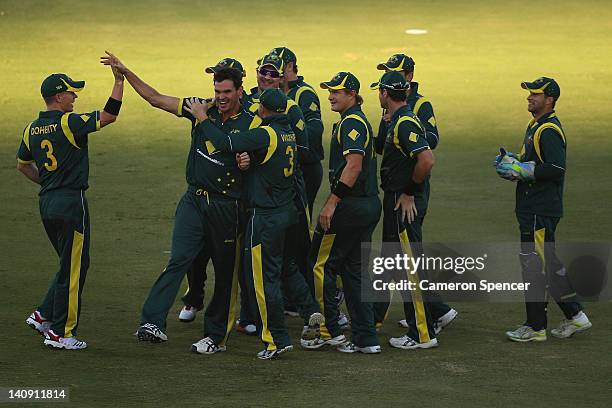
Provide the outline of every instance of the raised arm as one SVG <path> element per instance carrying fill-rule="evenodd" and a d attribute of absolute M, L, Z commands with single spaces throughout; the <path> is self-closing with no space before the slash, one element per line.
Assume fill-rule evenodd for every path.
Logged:
<path fill-rule="evenodd" d="M 111 95 L 107 103 L 104 108 L 100 113 L 100 126 L 101 128 L 116 121 L 122 102 L 124 87 L 124 75 L 115 67 L 110 66 L 115 80 Z"/>
<path fill-rule="evenodd" d="M 177 97 L 165 95 L 160 93 L 141 79 L 133 72 L 126 67 L 116 56 L 111 53 L 107 52 L 107 56 L 101 57 L 101 63 L 105 65 L 109 65 L 115 69 L 124 76 L 137 93 L 145 100 L 155 107 L 174 114 L 178 113 L 180 99 Z"/>

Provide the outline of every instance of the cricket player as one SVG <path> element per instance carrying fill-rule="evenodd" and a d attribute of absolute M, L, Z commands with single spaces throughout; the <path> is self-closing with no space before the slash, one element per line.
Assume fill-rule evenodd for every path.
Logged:
<path fill-rule="evenodd" d="M 528 110 L 533 116 L 527 127 L 520 154 L 516 155 L 503 150 L 495 162 L 498 174 L 502 177 L 517 182 L 515 210 L 520 232 L 521 244 L 520 259 L 523 281 L 531 283 L 525 293 L 526 303 L 526 321 L 515 330 L 506 332 L 507 339 L 518 342 L 545 341 L 547 337 L 547 293 L 551 295 L 566 317 L 557 328 L 551 330 L 552 335 L 559 338 L 567 338 L 574 334 L 588 330 L 592 325 L 576 297 L 576 293 L 568 279 L 566 269 L 555 253 L 555 230 L 563 214 L 563 193 L 567 145 L 565 133 L 554 109 L 560 94 L 560 87 L 553 78 L 541 77 L 532 82 L 522 82 L 521 87 L 528 91 Z"/>
<path fill-rule="evenodd" d="M 402 54 L 394 54 L 385 62 L 378 64 L 377 69 L 385 71 L 395 71 L 401 73 L 410 86 L 406 91 L 406 101 L 410 109 L 419 119 L 425 130 L 425 138 L 431 150 L 435 149 L 439 142 L 439 134 L 433 108 L 431 102 L 418 92 L 419 84 L 413 80 L 415 63 L 412 57 Z M 434 321 L 435 330 L 438 333 L 456 318 L 458 312 L 443 302 L 442 298 L 435 291 L 429 294 L 431 301 L 431 310 Z M 430 178 L 427 174 L 422 190 L 415 197 L 417 210 L 422 216 L 420 221 L 423 223 L 426 215 L 430 196 Z M 387 111 L 383 109 L 383 116 L 381 120 L 376 141 L 376 152 L 382 155 L 389 128 L 390 116 Z M 385 302 L 374 304 L 377 326 L 381 326 L 387 315 L 389 304 Z M 398 323 L 401 327 L 409 328 L 406 320 L 402 319 Z M 396 238 L 389 237 L 392 241 Z"/>
<path fill-rule="evenodd" d="M 419 119 L 410 109 L 405 96 L 410 84 L 401 73 L 394 71 L 386 71 L 378 82 L 372 84 L 371 89 L 378 90 L 380 105 L 390 114 L 390 119 L 384 147 L 381 168 L 381 184 L 384 191 L 383 208 L 383 230 L 384 242 L 399 242 L 405 255 L 416 258 L 422 256 L 422 220 L 424 215 L 417 210 L 416 198 L 424 187 L 424 183 L 434 164 L 434 157 L 425 137 L 426 130 Z M 402 292 L 404 309 L 408 331 L 406 335 L 390 339 L 391 346 L 402 349 L 432 348 L 438 346 L 430 305 L 426 294 L 422 293 L 419 288 L 419 281 L 428 279 L 426 271 L 420 269 L 415 271 L 410 270 L 388 271 L 396 282 L 405 279 L 414 283 L 416 289 Z"/>
<path fill-rule="evenodd" d="M 121 108 L 124 85 L 123 75 L 113 68 L 114 82 L 111 94 L 103 110 L 80 114 L 73 111 L 77 93 L 84 89 L 86 81 L 76 81 L 62 73 L 51 74 L 41 84 L 41 94 L 47 109 L 40 112 L 38 118 L 26 126 L 17 154 L 17 169 L 33 182 L 40 185 L 39 198 L 39 207 L 44 228 L 59 258 L 60 265 L 42 302 L 26 320 L 28 325 L 44 336 L 44 344 L 51 348 L 73 350 L 81 350 L 87 348 L 87 343 L 77 338 L 81 305 L 81 297 L 90 261 L 89 255 L 90 231 L 88 203 L 84 192 L 88 189 L 89 166 L 88 155 L 88 135 L 116 121 Z"/>
<path fill-rule="evenodd" d="M 198 311 L 203 309 L 204 301 L 204 286 L 207 278 L 206 269 L 210 256 L 207 246 L 197 256 L 187 274 L 188 288 L 182 299 L 184 305 L 180 312 L 178 317 L 180 321 L 188 323 L 194 321 Z M 250 335 L 256 335 L 256 327 L 254 323 L 254 313 L 251 313 L 251 308 L 247 306 L 246 292 L 244 289 L 244 282 L 243 275 L 240 270 L 237 278 L 239 278 L 241 302 L 240 318 L 236 328 L 238 332 Z M 238 70 L 241 73 L 242 77 L 246 77 L 246 72 L 240 62 L 233 58 L 224 58 L 215 65 L 206 68 L 205 72 L 209 74 L 214 74 L 224 68 L 230 68 Z M 248 154 L 244 153 L 241 157 L 244 165 L 238 167 L 242 170 L 247 170 L 249 158 Z"/>
<path fill-rule="evenodd" d="M 301 163 L 308 157 L 312 155 L 309 148 L 308 130 L 305 124 L 305 119 L 301 109 L 292 99 L 288 99 L 286 114 L 293 132 L 296 136 L 297 150 L 293 175 L 295 193 L 296 221 L 286 235 L 285 252 L 282 277 L 294 276 L 293 271 L 285 272 L 289 269 L 296 269 L 302 274 L 303 278 L 313 290 L 313 278 L 307 266 L 307 252 L 310 247 L 311 240 L 310 233 L 310 216 L 308 210 L 308 199 L 301 167 Z M 258 96 L 264 89 L 280 89 L 284 80 L 284 60 L 275 53 L 270 53 L 258 61 L 259 65 L 257 72 L 258 87 L 252 89 L 249 99 L 250 106 L 249 111 L 254 112 L 258 107 Z M 285 313 L 290 316 L 302 316 L 306 328 L 309 315 L 310 305 L 299 304 L 291 299 L 295 296 L 288 288 L 291 284 L 283 282 Z M 307 303 L 314 302 L 314 294 Z"/>
<path fill-rule="evenodd" d="M 161 94 L 141 79 L 115 56 L 111 55 L 101 62 L 117 67 L 139 95 L 153 106 L 189 120 L 192 129 L 190 150 L 187 162 L 186 175 L 188 186 L 177 207 L 173 232 L 171 255 L 168 264 L 151 289 L 143 306 L 137 335 L 140 341 L 160 342 L 167 341 L 166 328 L 167 315 L 176 298 L 182 279 L 204 247 L 208 249 L 215 268 L 215 287 L 213 296 L 204 314 L 204 337 L 207 346 L 199 350 L 205 355 L 227 350 L 225 344 L 235 321 L 235 305 L 238 284 L 239 252 L 238 217 L 242 186 L 242 173 L 238 167 L 239 156 L 218 150 L 210 143 L 199 143 L 192 132 L 198 122 L 190 112 L 185 110 L 186 99 Z M 241 107 L 240 100 L 243 91 L 241 73 L 234 69 L 226 68 L 214 73 L 215 106 L 211 108 L 210 117 L 218 127 L 230 131 L 248 128 L 253 117 Z"/>
<path fill-rule="evenodd" d="M 369 285 L 369 275 L 361 276 L 361 242 L 371 242 L 372 233 L 380 217 L 381 205 L 378 195 L 373 131 L 361 107 L 363 100 L 359 94 L 360 82 L 351 72 L 339 72 L 329 81 L 320 83 L 321 88 L 328 90 L 331 110 L 340 113 L 340 121 L 334 125 L 330 143 L 329 181 L 331 193 L 321 210 L 315 231 L 309 260 L 315 279 L 315 293 L 325 317 L 325 326 L 321 328 L 321 336 L 313 340 L 300 342 L 304 349 L 316 349 L 325 345 L 336 346 L 339 351 L 347 353 L 380 353 L 381 349 L 376 334 L 372 304 L 363 301 L 361 297 L 362 285 Z M 336 298 L 336 277 L 341 276 L 352 329 L 352 339 L 348 342 L 338 323 L 339 312 Z"/>
<path fill-rule="evenodd" d="M 233 152 L 247 151 L 253 154 L 252 166 L 246 181 L 247 201 L 249 216 L 245 238 L 245 270 L 250 296 L 257 301 L 261 328 L 260 337 L 266 348 L 256 355 L 261 359 L 271 359 L 293 348 L 284 322 L 282 292 L 280 287 L 284 252 L 285 236 L 291 225 L 295 222 L 294 189 L 293 175 L 296 163 L 296 137 L 289 125 L 286 114 L 288 100 L 282 90 L 271 88 L 263 91 L 259 96 L 258 116 L 262 119 L 260 126 L 249 131 L 237 133 L 225 133 L 214 125 L 208 115 L 208 106 L 194 99 L 190 100 L 187 108 L 200 122 L 195 131 L 197 140 L 213 144 L 218 150 Z M 323 320 L 316 303 L 312 302 L 311 314 L 309 324 L 315 331 Z M 303 284 L 296 296 L 306 298 L 310 296 L 309 288 L 302 279 Z M 293 270 L 293 276 L 285 277 L 285 282 L 291 281 L 295 276 L 303 279 L 297 270 Z M 199 342 L 193 345 L 197 350 L 201 347 Z"/>
<path fill-rule="evenodd" d="M 321 162 L 325 156 L 322 144 L 322 137 L 324 129 L 321 117 L 320 102 L 317 94 L 314 88 L 305 82 L 303 76 L 298 76 L 297 55 L 287 47 L 276 47 L 269 53 L 278 55 L 284 61 L 283 82 L 284 90 L 288 97 L 297 103 L 304 116 L 307 130 L 309 150 L 307 154 L 301 155 L 301 166 L 305 183 L 308 200 L 309 217 L 312 218 L 314 202 L 322 181 L 323 171 Z"/>

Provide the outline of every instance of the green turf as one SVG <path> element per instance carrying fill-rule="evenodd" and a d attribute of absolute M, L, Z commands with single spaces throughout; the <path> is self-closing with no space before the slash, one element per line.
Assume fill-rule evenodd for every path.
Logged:
<path fill-rule="evenodd" d="M 441 347 L 435 351 L 404 352 L 386 347 L 380 356 L 348 356 L 330 351 L 309 353 L 297 350 L 271 363 L 254 358 L 261 346 L 256 339 L 233 335 L 226 354 L 205 357 L 188 353 L 189 345 L 201 336 L 201 324 L 182 325 L 175 318 L 179 303 L 171 311 L 168 330 L 171 341 L 162 345 L 138 344 L 133 336 L 145 294 L 167 261 L 175 205 L 184 189 L 184 165 L 188 145 L 188 123 L 147 106 L 128 86 L 120 121 L 90 139 L 91 172 L 89 197 L 92 220 L 92 263 L 85 290 L 80 335 L 90 343 L 90 349 L 81 353 L 52 353 L 22 322 L 40 299 L 57 264 L 39 219 L 35 187 L 15 170 L 15 153 L 22 130 L 42 107 L 38 85 L 49 72 L 63 72 L 88 82 L 76 105 L 77 112 L 102 108 L 112 85 L 111 73 L 97 62 L 104 49 L 111 49 L 131 68 L 163 93 L 179 96 L 211 95 L 210 77 L 203 75 L 203 68 L 227 56 L 237 57 L 248 69 L 247 86 L 254 86 L 255 60 L 274 46 L 287 45 L 298 54 L 300 71 L 312 85 L 329 78 L 339 70 L 351 70 L 361 79 L 366 111 L 376 128 L 380 113 L 376 95 L 366 87 L 380 75 L 373 67 L 393 53 L 407 51 L 416 59 L 416 76 L 422 91 L 433 101 L 441 134 L 433 180 L 433 197 L 424 233 L 427 241 L 515 241 L 518 233 L 513 216 L 513 187 L 497 178 L 490 164 L 500 145 L 516 150 L 527 122 L 526 95 L 517 84 L 545 74 L 557 78 L 563 91 L 557 109 L 569 141 L 566 193 L 567 210 L 558 232 L 559 241 L 610 241 L 612 221 L 607 204 L 612 196 L 609 157 L 610 112 L 612 7 L 605 1 L 510 2 L 505 5 L 484 1 L 400 3 L 387 1 L 334 4 L 319 1 L 294 5 L 278 1 L 221 3 L 176 1 L 165 4 L 109 0 L 104 2 L 1 1 L 0 174 L 1 185 L 0 242 L 4 257 L 0 269 L 0 314 L 4 329 L 0 341 L 0 386 L 70 386 L 74 406 L 365 406 L 418 405 L 443 406 L 608 406 L 612 393 L 610 355 L 612 332 L 609 303 L 587 305 L 594 327 L 588 334 L 565 341 L 551 340 L 543 344 L 509 344 L 502 333 L 523 319 L 523 306 L 516 304 L 459 304 L 460 318 L 440 337 Z M 393 325 L 401 316 L 397 304 L 380 336 L 382 342 L 402 331 Z M 320 91 L 326 128 L 336 119 Z M 409 28 L 427 28 L 428 35 L 410 36 L 403 32 Z M 299 335 L 299 321 L 289 320 L 294 340 Z M 317 208 L 329 190 L 324 181 Z M 551 323 L 561 314 L 551 306 Z"/>

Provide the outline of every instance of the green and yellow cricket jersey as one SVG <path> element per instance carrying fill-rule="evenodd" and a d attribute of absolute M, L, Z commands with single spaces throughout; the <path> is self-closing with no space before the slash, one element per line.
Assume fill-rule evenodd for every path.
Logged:
<path fill-rule="evenodd" d="M 350 192 L 349 197 L 377 196 L 378 192 L 376 171 L 377 167 L 374 146 L 373 131 L 360 105 L 355 105 L 343 113 L 339 122 L 334 125 L 330 143 L 329 176 L 331 190 L 334 189 L 347 163 L 346 158 L 347 154 L 358 154 L 363 155 L 362 170 Z"/>
<path fill-rule="evenodd" d="M 437 124 L 431 102 L 425 97 L 418 93 L 419 84 L 416 82 L 410 82 L 411 92 L 407 97 L 406 101 L 411 110 L 419 119 L 425 131 L 425 138 L 427 142 L 432 150 L 437 147 L 439 140 L 439 135 L 437 127 Z M 389 126 L 387 122 L 382 119 L 379 127 L 376 148 L 377 153 L 382 154 Z M 384 110 L 383 114 L 387 112 Z"/>
<path fill-rule="evenodd" d="M 46 111 L 40 113 L 38 118 L 25 128 L 20 146 L 16 157 L 20 163 L 35 163 L 38 168 L 41 184 L 39 195 L 43 195 L 47 192 L 60 189 L 79 190 L 86 190 L 88 186 L 89 165 L 88 158 L 88 134 L 100 130 L 100 111 L 81 114 L 77 113 L 66 113 L 59 111 Z"/>
<path fill-rule="evenodd" d="M 298 152 L 298 165 L 308 158 L 311 154 L 309 148 L 309 138 L 304 116 L 299 106 L 292 100 L 288 100 L 285 112 L 289 124 L 295 135 Z M 244 101 L 244 105 L 251 115 L 255 116 L 251 124 L 251 128 L 258 127 L 261 123 L 261 119 L 257 115 L 259 104 L 259 92 L 258 88 L 252 88 L 251 93 L 245 96 Z"/>
<path fill-rule="evenodd" d="M 381 167 L 381 187 L 386 192 L 394 192 L 403 193 L 412 177 L 419 153 L 430 148 L 425 137 L 425 130 L 419 119 L 411 110 L 409 106 L 405 105 L 395 111 L 391 118 L 385 142 Z M 419 203 L 423 206 L 423 198 L 424 192 L 415 193 L 415 202 L 419 208 Z"/>
<path fill-rule="evenodd" d="M 313 87 L 305 83 L 302 76 L 298 76 L 297 80 L 288 82 L 289 89 L 287 96 L 294 101 L 302 111 L 306 125 L 307 130 L 309 151 L 303 155 L 301 162 L 305 164 L 318 162 L 324 159 L 324 152 L 322 144 L 322 137 L 324 129 L 322 120 L 321 119 L 320 102 L 317 94 Z"/>
<path fill-rule="evenodd" d="M 179 101 L 178 116 L 189 119 L 192 124 L 192 139 L 186 167 L 186 178 L 189 185 L 206 190 L 210 193 L 220 194 L 232 199 L 240 199 L 242 190 L 242 173 L 238 168 L 234 154 L 227 151 L 217 150 L 210 141 L 199 140 L 193 136 L 197 122 L 191 113 L 185 110 L 187 97 Z M 211 106 L 208 111 L 210 122 L 226 133 L 235 133 L 248 130 L 254 117 L 243 108 L 235 115 L 231 117 L 226 121 L 222 123 L 221 114 L 215 106 Z M 202 102 L 203 98 L 196 98 Z"/>
<path fill-rule="evenodd" d="M 411 110 L 419 119 L 425 131 L 425 139 L 432 150 L 437 147 L 439 140 L 439 135 L 436 121 L 432 105 L 429 100 L 418 93 L 419 84 L 416 82 L 411 82 L 411 91 L 406 100 Z"/>
<path fill-rule="evenodd" d="M 560 122 L 554 111 L 545 115 L 537 121 L 533 119 L 528 123 L 520 155 L 520 162 L 532 161 L 536 162 L 535 171 L 535 181 L 530 183 L 518 181 L 516 191 L 516 212 L 533 214 L 554 217 L 563 217 L 563 197 L 564 179 L 566 164 L 566 138 Z"/>
<path fill-rule="evenodd" d="M 247 131 L 236 133 L 223 133 L 209 118 L 195 127 L 194 138 L 200 144 L 210 141 L 218 150 L 229 152 L 252 152 L 251 168 L 246 179 L 247 198 L 246 205 L 250 208 L 263 208 L 268 209 L 285 208 L 292 205 L 295 193 L 294 188 L 294 172 L 297 160 L 297 155 L 296 137 L 289 125 L 286 115 L 275 115 L 264 119 L 258 127 Z"/>

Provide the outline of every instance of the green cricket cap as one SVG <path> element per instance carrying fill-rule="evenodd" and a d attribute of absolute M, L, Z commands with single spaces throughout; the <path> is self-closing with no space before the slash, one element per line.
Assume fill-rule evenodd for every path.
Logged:
<path fill-rule="evenodd" d="M 412 58 L 404 54 L 394 54 L 389 58 L 387 62 L 381 63 L 376 66 L 378 70 L 402 71 L 406 71 L 410 72 L 414 70 L 415 63 Z"/>
<path fill-rule="evenodd" d="M 216 73 L 219 69 L 224 68 L 232 68 L 237 70 L 241 72 L 243 77 L 246 77 L 246 72 L 243 67 L 241 63 L 237 60 L 232 58 L 225 58 L 221 60 L 214 66 L 207 67 L 205 70 L 206 73 L 212 74 Z"/>
<path fill-rule="evenodd" d="M 270 54 L 275 54 L 279 56 L 283 61 L 285 65 L 292 62 L 297 64 L 297 58 L 294 52 L 289 49 L 285 47 L 276 47 L 276 48 L 271 49 Z"/>
<path fill-rule="evenodd" d="M 556 99 L 560 97 L 560 88 L 558 84 L 554 79 L 546 77 L 541 77 L 531 82 L 522 82 L 521 85 L 522 88 L 528 90 L 532 93 L 542 93 L 548 96 L 553 97 Z"/>
<path fill-rule="evenodd" d="M 358 94 L 360 87 L 360 83 L 358 79 L 350 72 L 339 72 L 329 81 L 320 83 L 320 87 L 324 89 L 341 90 L 339 89 L 355 90 Z"/>
<path fill-rule="evenodd" d="M 282 75 L 284 66 L 284 62 L 282 58 L 276 54 L 270 53 L 263 57 L 262 59 L 258 60 L 259 67 L 267 66 L 271 66 Z"/>
<path fill-rule="evenodd" d="M 259 102 L 266 108 L 271 111 L 278 113 L 284 113 L 286 110 L 288 101 L 286 95 L 280 89 L 276 88 L 265 89 L 260 95 L 259 98 Z"/>
<path fill-rule="evenodd" d="M 376 90 L 380 88 L 384 89 L 395 90 L 401 90 L 405 91 L 410 89 L 410 82 L 406 81 L 405 77 L 401 72 L 397 71 L 386 71 L 382 76 L 378 82 L 375 82 L 370 85 L 370 89 Z"/>
<path fill-rule="evenodd" d="M 41 87 L 41 93 L 43 97 L 49 97 L 65 91 L 75 92 L 79 92 L 83 89 L 85 85 L 85 81 L 75 81 L 73 80 L 65 74 L 61 73 L 55 73 L 50 75 L 42 82 Z"/>

